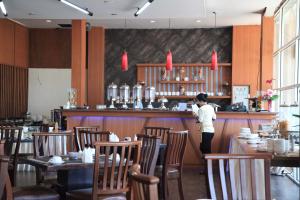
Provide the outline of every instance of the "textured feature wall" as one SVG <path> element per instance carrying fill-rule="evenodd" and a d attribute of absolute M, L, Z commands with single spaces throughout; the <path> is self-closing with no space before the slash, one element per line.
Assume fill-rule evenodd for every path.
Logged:
<path fill-rule="evenodd" d="M 105 83 L 106 87 L 109 83 L 113 82 L 119 85 L 126 82 L 128 84 L 132 86 L 136 83 L 136 63 L 165 63 L 167 49 L 171 49 L 174 63 L 205 63 L 210 62 L 212 49 L 215 48 L 218 52 L 218 56 L 219 62 L 231 62 L 232 48 L 232 27 L 229 28 L 207 29 L 134 29 L 107 29 L 105 37 Z M 129 69 L 127 72 L 122 72 L 120 67 L 121 63 L 121 56 L 124 49 L 128 51 Z"/>

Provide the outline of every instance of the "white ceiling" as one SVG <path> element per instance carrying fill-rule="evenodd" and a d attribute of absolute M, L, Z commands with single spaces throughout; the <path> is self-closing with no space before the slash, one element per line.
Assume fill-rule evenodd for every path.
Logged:
<path fill-rule="evenodd" d="M 274 11 L 282 0 L 154 0 L 152 4 L 138 17 L 133 17 L 137 7 L 141 7 L 147 0 L 68 0 L 89 10 L 95 14 L 92 16 L 87 16 L 76 10 L 63 4 L 57 0 L 3 0 L 6 6 L 9 18 L 16 20 L 29 27 L 36 28 L 49 28 L 58 27 L 57 23 L 70 23 L 71 19 L 80 19 L 84 18 L 94 26 L 103 26 L 107 28 L 125 28 L 125 17 L 127 20 L 127 28 L 169 28 L 169 17 L 171 21 L 171 28 L 205 28 L 214 26 L 214 18 L 213 11 L 217 12 L 217 26 L 226 26 L 252 24 L 260 24 L 260 14 L 254 13 L 266 7 L 268 16 L 273 15 Z M 45 19 L 51 19 L 52 23 L 47 23 Z M 202 21 L 199 23 L 195 22 L 198 18 Z M 151 20 L 155 20 L 155 23 L 150 23 Z"/>

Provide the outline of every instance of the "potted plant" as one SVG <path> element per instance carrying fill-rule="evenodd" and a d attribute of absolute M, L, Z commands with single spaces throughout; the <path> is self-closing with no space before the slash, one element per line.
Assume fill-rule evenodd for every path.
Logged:
<path fill-rule="evenodd" d="M 267 91 L 262 93 L 261 99 L 262 101 L 266 101 L 268 105 L 268 109 L 266 109 L 270 112 L 272 108 L 272 101 L 276 100 L 277 98 L 278 100 L 279 95 L 275 94 L 273 90 L 271 89 L 267 89 Z M 268 85 L 269 83 L 272 88 L 272 83 L 273 79 L 269 79 L 271 80 L 267 80 L 266 82 Z"/>

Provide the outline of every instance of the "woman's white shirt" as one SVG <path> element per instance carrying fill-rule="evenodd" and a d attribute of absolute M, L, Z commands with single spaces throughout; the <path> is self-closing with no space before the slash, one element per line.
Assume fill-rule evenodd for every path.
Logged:
<path fill-rule="evenodd" d="M 201 106 L 198 111 L 198 119 L 199 121 L 202 125 L 202 132 L 205 132 L 214 133 L 215 129 L 214 131 L 213 120 L 217 119 L 216 118 L 216 115 L 214 109 L 211 105 L 207 104 L 202 106 Z"/>

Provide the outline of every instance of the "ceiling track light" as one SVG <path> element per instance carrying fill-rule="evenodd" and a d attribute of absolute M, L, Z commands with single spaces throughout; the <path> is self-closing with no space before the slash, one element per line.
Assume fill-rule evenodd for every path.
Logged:
<path fill-rule="evenodd" d="M 76 5 L 66 0 L 57 0 L 65 4 L 66 5 L 67 5 L 81 12 L 90 16 L 93 16 L 93 13 L 91 12 L 86 8 L 86 9 Z"/>
<path fill-rule="evenodd" d="M 4 16 L 7 16 L 7 11 L 4 4 L 2 0 L 0 0 L 0 8 Z"/>
<path fill-rule="evenodd" d="M 141 8 L 137 8 L 139 9 L 135 12 L 134 16 L 136 17 L 140 15 L 147 7 L 151 5 L 151 3 L 155 0 L 148 0 Z"/>

